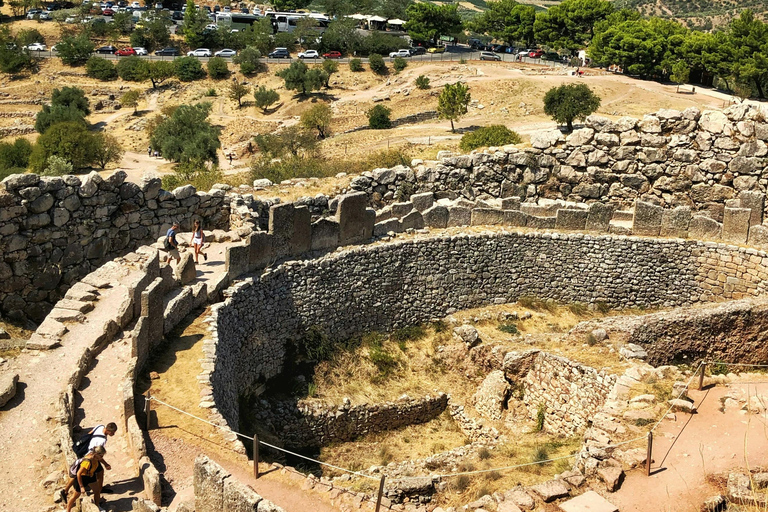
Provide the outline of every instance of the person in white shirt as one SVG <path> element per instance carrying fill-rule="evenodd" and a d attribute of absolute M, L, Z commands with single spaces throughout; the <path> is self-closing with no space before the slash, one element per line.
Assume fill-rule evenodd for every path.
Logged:
<path fill-rule="evenodd" d="M 89 453 L 94 452 L 96 447 L 105 447 L 108 437 L 114 436 L 117 430 L 117 426 L 114 422 L 110 422 L 106 426 L 102 425 L 96 426 L 86 434 L 91 436 L 88 448 Z M 100 496 L 103 487 L 104 475 L 104 468 L 111 471 L 111 467 L 103 458 L 100 465 L 104 467 L 99 467 L 95 475 L 97 480 L 90 488 L 94 492 L 94 496 Z M 63 496 L 66 497 L 70 489 L 74 483 L 74 479 L 71 477 L 63 491 Z"/>

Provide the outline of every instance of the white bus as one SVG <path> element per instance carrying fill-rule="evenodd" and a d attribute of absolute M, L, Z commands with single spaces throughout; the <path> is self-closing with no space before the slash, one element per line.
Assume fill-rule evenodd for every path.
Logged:
<path fill-rule="evenodd" d="M 313 29 L 319 33 L 323 33 L 327 27 L 330 20 L 326 15 L 317 13 L 291 12 L 271 12 L 269 11 L 264 14 L 272 19 L 273 32 L 293 32 L 295 29 L 299 20 L 308 17 L 314 19 L 316 23 Z"/>

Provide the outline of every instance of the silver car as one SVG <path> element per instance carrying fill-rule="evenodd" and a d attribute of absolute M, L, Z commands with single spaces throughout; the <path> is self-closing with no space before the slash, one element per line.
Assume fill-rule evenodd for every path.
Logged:
<path fill-rule="evenodd" d="M 187 53 L 187 56 L 202 57 L 211 57 L 211 53 L 210 49 L 204 48 L 198 48 Z"/>
<path fill-rule="evenodd" d="M 218 51 L 213 54 L 217 57 L 229 58 L 233 57 L 238 53 L 234 50 L 230 49 L 223 49 Z"/>

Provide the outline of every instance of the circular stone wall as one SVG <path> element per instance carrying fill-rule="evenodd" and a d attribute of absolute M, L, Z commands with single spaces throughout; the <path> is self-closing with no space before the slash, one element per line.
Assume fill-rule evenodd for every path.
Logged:
<path fill-rule="evenodd" d="M 233 286 L 230 298 L 214 309 L 215 345 L 210 381 L 218 410 L 232 427 L 239 426 L 238 398 L 281 371 L 287 341 L 299 337 L 310 327 L 318 328 L 330 337 L 343 339 L 372 330 L 385 331 L 442 317 L 454 311 L 496 303 L 511 303 L 526 295 L 568 303 L 601 301 L 614 308 L 683 306 L 703 301 L 732 299 L 763 294 L 768 264 L 767 254 L 751 249 L 700 241 L 549 233 L 500 233 L 428 238 L 354 248 L 314 260 L 290 262 Z"/>

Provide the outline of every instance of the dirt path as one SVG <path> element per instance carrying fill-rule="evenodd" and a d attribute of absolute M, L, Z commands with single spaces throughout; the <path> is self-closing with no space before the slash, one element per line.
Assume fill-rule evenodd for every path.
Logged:
<path fill-rule="evenodd" d="M 114 421 L 119 426 L 125 424 L 121 407 L 123 396 L 122 382 L 131 356 L 131 348 L 128 340 L 122 339 L 113 342 L 97 356 L 84 380 L 79 393 L 78 409 L 76 413 L 76 423 L 85 428 Z M 111 470 L 105 473 L 105 483 L 112 492 L 103 495 L 107 503 L 103 505 L 104 509 L 114 512 L 130 511 L 133 499 L 143 491 L 143 483 L 139 475 L 137 461 L 133 459 L 128 442 L 127 433 L 124 428 L 118 428 L 116 435 L 108 439 L 106 460 L 111 466 Z"/>
<path fill-rule="evenodd" d="M 649 478 L 640 470 L 630 472 L 620 490 L 607 498 L 623 512 L 697 512 L 705 499 L 722 492 L 707 478 L 720 473 L 762 465 L 768 458 L 768 422 L 765 414 L 749 414 L 736 408 L 728 408 L 723 413 L 721 400 L 730 392 L 729 387 L 718 386 L 704 391 L 691 391 L 690 395 L 698 406 L 698 413 L 692 416 L 678 413 L 676 421 L 663 421 L 654 439 L 653 466 L 654 473 Z M 752 395 L 768 393 L 768 382 L 754 383 L 737 383 L 730 385 Z"/>
<path fill-rule="evenodd" d="M 91 344 L 101 333 L 101 320 L 113 317 L 128 293 L 127 288 L 119 283 L 122 275 L 113 275 L 114 288 L 101 290 L 101 296 L 83 324 L 75 323 L 68 325 L 70 331 L 62 337 L 62 347 L 48 352 L 26 351 L 13 360 L 12 365 L 20 375 L 19 387 L 15 398 L 0 411 L 0 449 L 4 461 L 18 461 L 13 464 L 0 464 L 0 511 L 39 510 L 52 504 L 51 497 L 55 486 L 46 489 L 39 484 L 49 475 L 56 477 L 64 474 L 58 461 L 52 461 L 49 450 L 54 440 L 48 435 L 49 419 L 53 417 L 55 404 L 69 377 L 76 368 L 83 349 Z M 130 273 L 124 269 L 124 276 Z"/>

